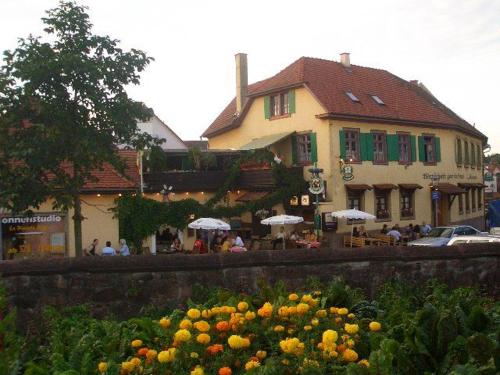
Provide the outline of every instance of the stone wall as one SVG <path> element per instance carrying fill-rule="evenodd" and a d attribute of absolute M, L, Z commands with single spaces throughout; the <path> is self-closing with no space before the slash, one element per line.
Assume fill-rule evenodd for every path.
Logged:
<path fill-rule="evenodd" d="M 25 321 L 38 317 L 43 306 L 50 305 L 61 307 L 86 303 L 91 305 L 93 314 L 100 317 L 111 314 L 124 318 L 139 314 L 141 308 L 150 304 L 157 306 L 180 306 L 192 293 L 194 284 L 225 287 L 236 291 L 249 292 L 257 290 L 260 278 L 271 284 L 283 279 L 290 289 L 301 288 L 308 276 L 315 276 L 325 281 L 341 275 L 351 286 L 362 288 L 369 296 L 373 296 L 381 284 L 396 277 L 413 283 L 420 284 L 431 278 L 437 278 L 453 287 L 476 285 L 495 298 L 500 298 L 500 246 L 495 244 L 481 244 L 439 248 L 396 247 L 377 247 L 358 249 L 342 249 L 338 248 L 313 250 L 303 249 L 276 251 L 255 251 L 238 254 L 180 255 L 116 257 L 96 257 L 11 261 L 0 262 L 0 272 L 7 289 L 10 304 L 17 307 L 20 320 Z"/>

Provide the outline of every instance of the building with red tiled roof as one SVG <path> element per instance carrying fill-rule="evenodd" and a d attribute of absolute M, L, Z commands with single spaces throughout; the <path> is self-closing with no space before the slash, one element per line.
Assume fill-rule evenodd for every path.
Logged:
<path fill-rule="evenodd" d="M 310 179 L 309 167 L 315 163 L 321 170 L 326 186 L 318 210 L 325 221 L 334 221 L 328 213 L 352 207 L 374 214 L 377 220 L 365 224 L 368 229 L 377 230 L 384 224 L 393 225 L 420 224 L 424 221 L 436 225 L 467 223 L 483 228 L 484 222 L 484 201 L 482 167 L 483 150 L 488 137 L 439 101 L 421 82 L 404 80 L 385 70 L 359 66 L 351 64 L 349 54 L 343 53 L 339 62 L 307 57 L 300 58 L 272 77 L 252 84 L 248 84 L 246 54 L 236 54 L 236 96 L 202 134 L 208 139 L 210 149 L 229 148 L 239 150 L 270 149 L 288 166 L 303 166 L 305 179 Z M 275 209 L 301 215 L 312 221 L 315 209 L 306 199 L 302 202 L 291 196 L 292 205 Z M 337 227 L 340 232 L 349 230 L 342 219 Z M 322 228 L 334 228 L 333 224 Z"/>

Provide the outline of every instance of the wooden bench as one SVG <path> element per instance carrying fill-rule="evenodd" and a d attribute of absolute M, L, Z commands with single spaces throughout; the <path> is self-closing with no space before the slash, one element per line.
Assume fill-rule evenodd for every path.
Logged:
<path fill-rule="evenodd" d="M 394 237 L 388 235 L 382 234 L 376 234 L 372 237 L 379 239 L 381 244 L 381 245 L 385 245 L 394 246 L 396 243 L 396 241 Z"/>
<path fill-rule="evenodd" d="M 362 247 L 366 245 L 365 242 L 365 238 L 361 237 L 352 237 L 349 235 L 345 235 L 344 238 L 344 246 L 347 247 Z"/>

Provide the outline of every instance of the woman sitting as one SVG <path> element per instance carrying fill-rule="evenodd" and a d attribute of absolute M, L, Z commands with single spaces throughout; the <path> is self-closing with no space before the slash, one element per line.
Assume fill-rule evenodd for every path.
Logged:
<path fill-rule="evenodd" d="M 222 241 L 221 252 L 229 252 L 230 248 L 233 246 L 233 242 L 231 238 L 229 236 L 225 236 Z"/>

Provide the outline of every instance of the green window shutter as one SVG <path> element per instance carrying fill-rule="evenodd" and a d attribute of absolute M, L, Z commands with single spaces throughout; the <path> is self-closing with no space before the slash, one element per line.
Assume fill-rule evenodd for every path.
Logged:
<path fill-rule="evenodd" d="M 311 161 L 312 163 L 316 163 L 318 160 L 317 146 L 317 142 L 316 133 L 310 133 L 311 152 Z"/>
<path fill-rule="evenodd" d="M 436 162 L 441 162 L 441 152 L 440 143 L 440 139 L 439 137 L 435 137 L 434 139 L 435 143 L 435 150 L 436 158 Z"/>
<path fill-rule="evenodd" d="M 370 133 L 360 133 L 360 148 L 361 154 L 360 154 L 362 162 L 363 161 L 372 161 L 373 159 L 373 135 Z"/>
<path fill-rule="evenodd" d="M 418 143 L 419 157 L 419 161 L 423 162 L 425 161 L 425 157 L 424 138 L 423 136 L 418 136 Z"/>
<path fill-rule="evenodd" d="M 414 162 L 416 161 L 416 137 L 413 135 L 410 136 L 411 150 L 411 161 Z"/>
<path fill-rule="evenodd" d="M 264 96 L 264 109 L 265 119 L 270 119 L 271 115 L 270 110 L 270 96 L 266 96 L 265 98 Z"/>
<path fill-rule="evenodd" d="M 296 109 L 295 102 L 295 90 L 290 90 L 288 93 L 289 114 L 290 113 L 295 113 L 295 107 Z"/>
<path fill-rule="evenodd" d="M 344 160 L 345 160 L 346 156 L 346 149 L 345 132 L 342 130 L 339 131 L 340 154 L 340 158 Z"/>
<path fill-rule="evenodd" d="M 293 165 L 297 164 L 297 140 L 295 136 L 292 136 L 291 138 L 292 156 L 292 163 Z"/>
<path fill-rule="evenodd" d="M 399 161 L 399 152 L 398 135 L 396 134 L 390 134 L 386 136 L 388 155 L 388 161 Z"/>

